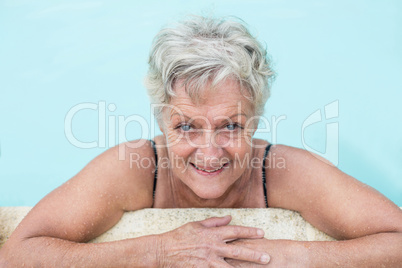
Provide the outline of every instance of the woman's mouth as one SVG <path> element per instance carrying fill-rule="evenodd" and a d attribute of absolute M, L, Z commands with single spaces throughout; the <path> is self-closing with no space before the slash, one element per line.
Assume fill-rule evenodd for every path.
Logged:
<path fill-rule="evenodd" d="M 228 162 L 226 163 L 220 167 L 215 169 L 207 168 L 202 168 L 192 163 L 191 164 L 195 169 L 197 172 L 203 175 L 212 174 L 210 175 L 215 175 L 219 173 L 224 170 L 224 168 L 228 166 L 229 163 Z"/>

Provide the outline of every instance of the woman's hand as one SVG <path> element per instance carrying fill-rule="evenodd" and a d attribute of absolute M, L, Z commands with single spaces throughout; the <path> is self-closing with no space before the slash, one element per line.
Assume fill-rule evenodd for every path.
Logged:
<path fill-rule="evenodd" d="M 234 241 L 228 244 L 230 244 L 256 250 L 256 249 L 268 252 L 271 257 L 269 264 L 259 264 L 247 262 L 231 259 L 227 259 L 227 263 L 228 263 L 234 267 L 245 267 L 249 268 L 254 267 L 309 267 L 308 257 L 307 253 L 307 249 L 301 244 L 296 241 L 286 240 L 269 240 L 264 238 L 262 239 L 243 239 Z"/>
<path fill-rule="evenodd" d="M 197 222 L 188 223 L 172 231 L 160 235 L 160 243 L 159 266 L 176 267 L 233 267 L 227 263 L 225 259 L 241 260 L 258 264 L 265 264 L 269 262 L 269 257 L 265 252 L 237 245 L 225 243 L 239 239 L 260 239 L 264 237 L 264 232 L 257 228 L 238 226 L 227 226 L 232 219 L 229 215 L 224 217 L 216 217 Z"/>

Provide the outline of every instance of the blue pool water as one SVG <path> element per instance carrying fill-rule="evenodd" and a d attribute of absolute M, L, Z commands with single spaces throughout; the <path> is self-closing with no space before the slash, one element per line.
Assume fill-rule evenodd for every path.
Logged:
<path fill-rule="evenodd" d="M 160 134 L 154 124 L 143 124 L 152 121 L 149 110 L 149 101 L 142 83 L 147 67 L 146 62 L 152 38 L 163 25 L 189 13 L 239 16 L 249 24 L 252 32 L 265 42 L 278 74 L 265 115 L 270 125 L 269 131 L 262 131 L 255 136 L 274 142 L 309 149 L 325 156 L 345 172 L 377 189 L 402 207 L 402 134 L 400 102 L 402 98 L 402 5 L 400 1 L 315 1 L 104 1 L 5 1 L 0 2 L 0 206 L 33 206 L 46 194 L 73 176 L 97 155 L 120 141 Z"/>

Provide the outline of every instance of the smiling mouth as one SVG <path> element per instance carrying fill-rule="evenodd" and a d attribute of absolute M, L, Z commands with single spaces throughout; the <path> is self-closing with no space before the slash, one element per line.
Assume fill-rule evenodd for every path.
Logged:
<path fill-rule="evenodd" d="M 228 163 L 226 163 L 220 167 L 216 169 L 211 170 L 207 170 L 199 167 L 192 163 L 190 164 L 198 170 L 203 171 L 209 173 L 213 173 L 222 169 L 228 165 Z"/>

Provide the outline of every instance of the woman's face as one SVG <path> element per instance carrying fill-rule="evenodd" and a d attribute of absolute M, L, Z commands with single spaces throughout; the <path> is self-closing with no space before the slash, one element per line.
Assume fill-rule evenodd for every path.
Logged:
<path fill-rule="evenodd" d="M 176 96 L 172 98 L 168 108 L 163 110 L 163 125 L 161 129 L 166 139 L 170 161 L 172 174 L 182 182 L 198 196 L 204 199 L 215 199 L 220 197 L 237 181 L 247 168 L 251 157 L 252 147 L 251 142 L 254 131 L 255 120 L 251 103 L 241 94 L 239 85 L 235 80 L 228 79 L 212 90 L 206 89 L 201 102 L 197 105 L 192 102 L 181 83 L 176 83 L 175 90 Z"/>

